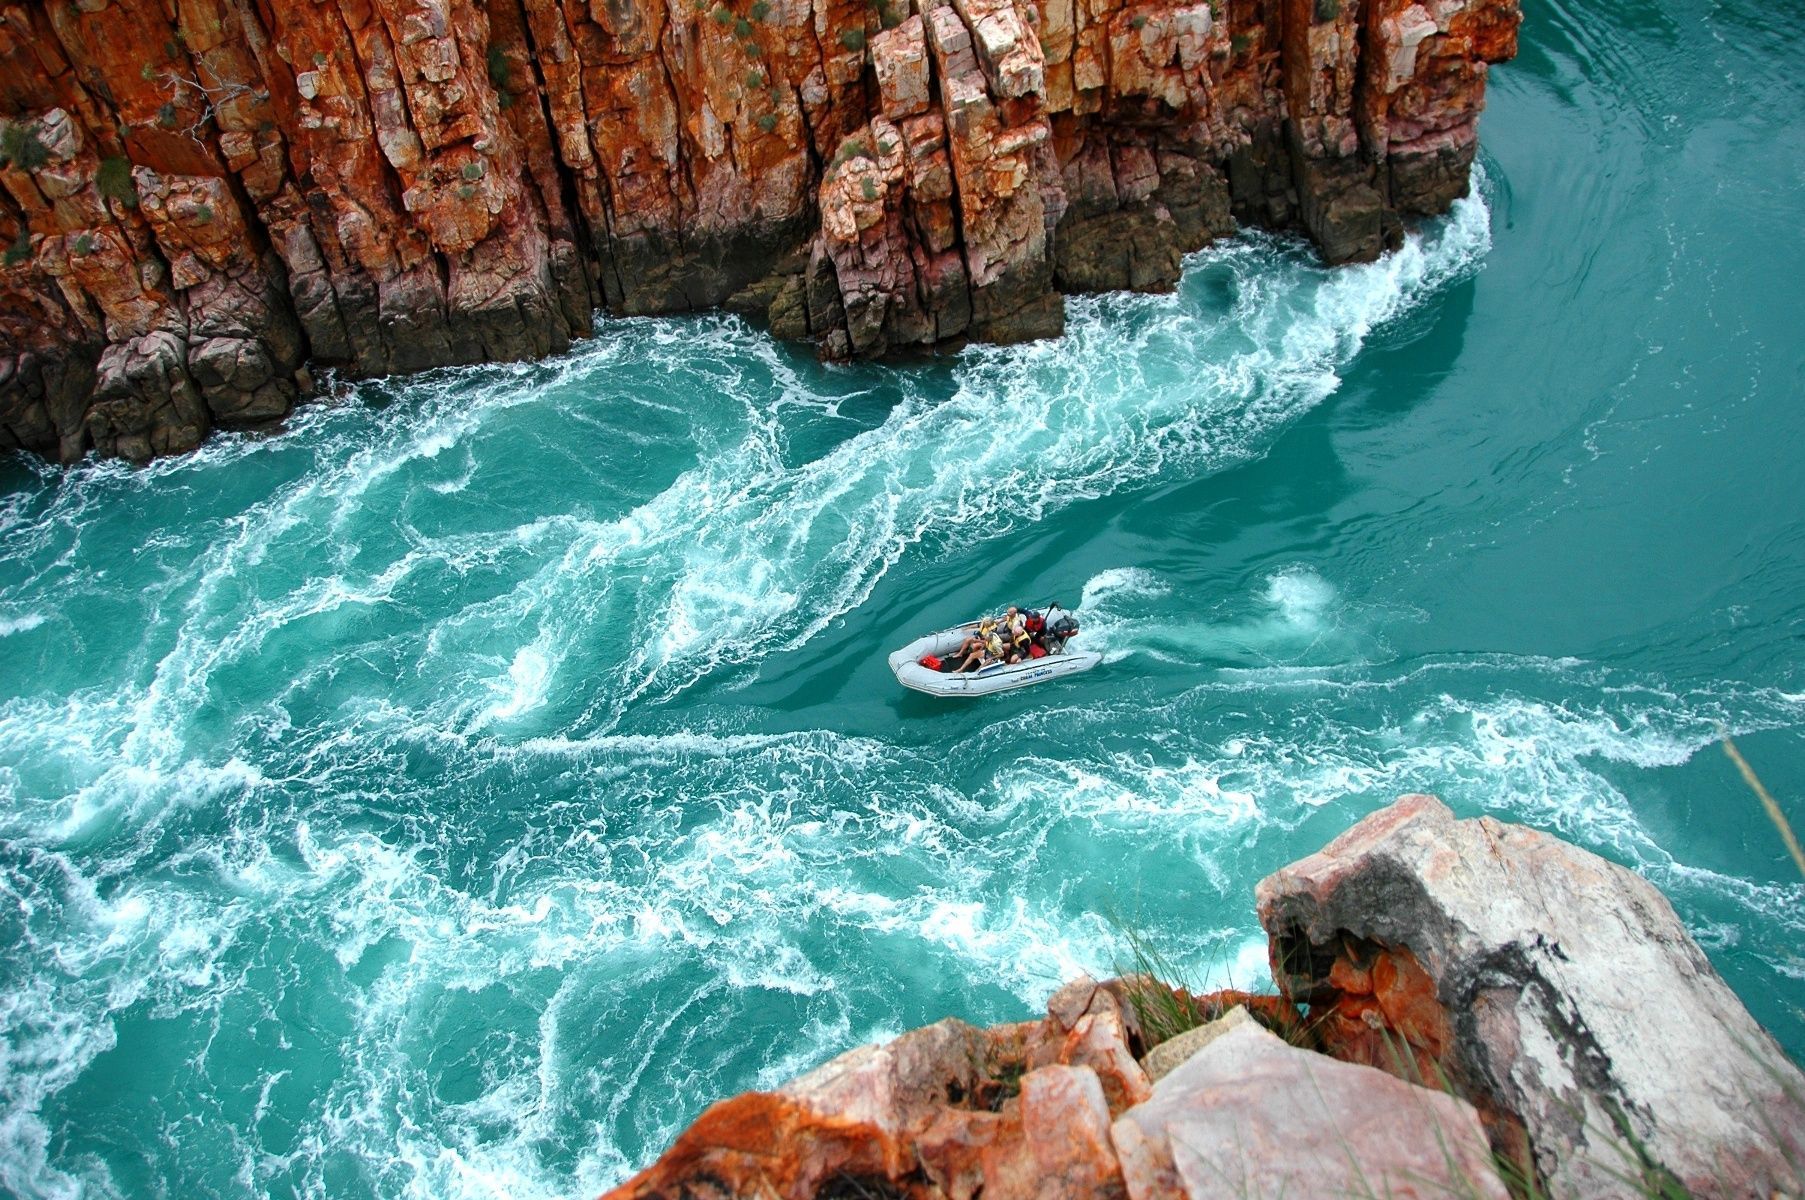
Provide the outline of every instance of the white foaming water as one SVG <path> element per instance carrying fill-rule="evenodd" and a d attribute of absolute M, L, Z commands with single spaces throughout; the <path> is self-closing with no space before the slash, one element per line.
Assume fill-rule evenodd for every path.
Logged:
<path fill-rule="evenodd" d="M 545 702 L 548 683 L 553 667 L 553 658 L 541 649 L 529 647 L 518 651 L 509 665 L 506 684 L 497 686 L 503 697 L 484 710 L 477 722 L 479 728 L 497 720 L 504 721 L 515 718 L 540 706 Z"/>
<path fill-rule="evenodd" d="M 712 323 L 722 387 L 732 396 L 742 355 L 778 384 L 778 398 L 763 407 L 747 395 L 744 429 L 648 497 L 613 517 L 533 519 L 510 547 L 466 535 L 424 539 L 365 568 L 357 538 L 393 478 L 485 433 L 512 409 L 580 391 L 635 362 L 695 365 L 695 336 L 643 322 L 623 322 L 552 364 L 483 368 L 484 395 L 468 395 L 469 372 L 435 372 L 410 387 L 437 396 L 423 413 L 383 413 L 384 437 L 355 436 L 354 449 L 231 519 L 188 574 L 167 585 L 181 624 L 148 651 L 152 667 L 120 753 L 143 766 L 181 757 L 181 729 L 219 677 L 246 669 L 273 634 L 348 604 L 387 604 L 428 572 L 467 572 L 501 560 L 527 567 L 509 589 L 440 617 L 429 633 L 418 671 L 429 687 L 427 721 L 477 728 L 590 692 L 604 696 L 598 718 L 610 724 L 637 700 L 667 698 L 720 667 L 793 648 L 863 601 L 907 547 L 929 537 L 996 536 L 1076 499 L 1106 494 L 1174 470 L 1205 471 L 1258 454 L 1274 430 L 1334 391 L 1337 371 L 1374 328 L 1474 268 L 1489 244 L 1488 213 L 1478 190 L 1444 223 L 1376 264 L 1326 272 L 1260 238 L 1228 243 L 1200 254 L 1191 271 L 1222 273 L 1235 292 L 1227 312 L 1208 312 L 1180 297 L 1075 298 L 1067 337 L 1026 347 L 973 349 L 961 361 L 955 395 L 941 402 L 910 396 L 907 374 L 893 376 L 906 397 L 883 423 L 793 465 L 779 410 L 790 405 L 833 411 L 844 399 L 810 393 L 768 342 L 727 319 Z M 62 492 L 70 508 L 38 524 L 44 529 L 77 518 L 99 485 L 154 487 L 256 455 L 265 443 L 230 439 L 128 478 L 115 463 L 84 467 Z M 264 558 L 277 546 L 332 564 L 338 574 L 295 591 L 256 595 Z M 288 439 L 342 437 L 356 412 L 327 404 L 303 412 Z M 501 654 L 509 678 L 499 699 L 472 709 L 470 664 Z M 571 643 L 582 652 L 548 656 L 543 647 Z"/>
<path fill-rule="evenodd" d="M 1182 666 L 1205 667 L 1258 663 L 1341 662 L 1353 654 L 1358 640 L 1346 624 L 1344 609 L 1333 586 L 1311 569 L 1295 565 L 1274 573 L 1266 580 L 1253 616 L 1240 611 L 1239 597 L 1209 596 L 1186 603 L 1167 603 L 1173 589 L 1154 573 L 1138 568 L 1116 568 L 1099 573 L 1086 584 L 1080 611 L 1086 646 L 1103 651 L 1106 661 L 1113 662 L 1139 655 Z M 1226 601 L 1236 612 L 1219 617 Z"/>
<path fill-rule="evenodd" d="M 1269 580 L 1265 595 L 1268 602 L 1274 606 L 1286 623 L 1301 628 L 1317 628 L 1336 599 L 1335 589 L 1313 571 L 1298 566 L 1275 573 Z"/>
<path fill-rule="evenodd" d="M 1228 313 L 1207 314 L 1175 297 L 1076 299 L 1065 338 L 1025 347 L 974 349 L 965 356 L 953 398 L 937 402 L 907 397 L 882 425 L 841 442 L 818 457 L 790 466 L 782 427 L 771 419 L 752 419 L 738 444 L 724 445 L 648 500 L 612 519 L 579 525 L 539 572 L 492 602 L 467 608 L 437 639 L 453 656 L 507 628 L 530 643 L 553 623 L 630 646 L 625 658 L 596 662 L 611 721 L 639 698 L 667 698 L 721 666 L 793 648 L 863 601 L 905 548 L 928 537 L 996 536 L 1078 498 L 1107 494 L 1175 469 L 1208 470 L 1257 454 L 1273 430 L 1334 391 L 1337 370 L 1374 328 L 1475 266 L 1489 242 L 1485 204 L 1476 194 L 1442 228 L 1372 266 L 1327 272 L 1277 254 L 1264 242 L 1238 242 L 1203 253 L 1193 270 L 1226 272 L 1237 294 Z M 742 353 L 763 353 L 757 342 L 725 324 L 716 327 Z"/>
<path fill-rule="evenodd" d="M 1336 387 L 1337 371 L 1379 324 L 1471 269 L 1487 244 L 1482 202 L 1380 264 L 1320 272 L 1261 238 L 1218 248 L 1193 263 L 1233 295 L 1227 306 L 1144 296 L 1073 300 L 1070 336 L 964 355 L 946 400 L 910 390 L 908 372 L 859 374 L 902 395 L 886 414 L 800 377 L 768 341 L 727 321 L 620 322 L 556 365 L 438 373 L 409 407 L 318 406 L 265 442 L 228 439 L 140 474 L 82 468 L 49 514 L 0 532 L 9 551 L 65 558 L 57 530 L 79 525 L 111 488 L 186 486 L 190 472 L 257 467 L 273 448 L 311 439 L 322 457 L 267 497 L 200 530 L 193 560 L 149 582 L 155 620 L 120 643 L 127 663 L 109 678 L 71 695 L 0 703 L 0 882 L 9 911 L 32 914 L 0 995 L 0 1189 L 24 1195 L 133 1194 L 144 1182 L 57 1150 L 108 1072 L 173 1108 L 140 1154 L 190 1190 L 224 1190 L 217 1177 L 156 1156 L 237 1163 L 238 1191 L 437 1196 L 592 1194 L 643 1163 L 709 1096 L 774 1083 L 848 1046 L 960 1009 L 978 1021 L 1020 1018 L 1076 970 L 1110 970 L 1119 934 L 1097 913 L 1142 907 L 1154 933 L 1192 977 L 1207 983 L 1258 985 L 1264 975 L 1245 884 L 1295 851 L 1287 835 L 1325 808 L 1431 785 L 1467 806 L 1560 826 L 1735 916 L 1756 912 L 1789 938 L 1805 897 L 1783 885 L 1747 885 L 1662 854 L 1611 777 L 1610 768 L 1684 762 L 1713 735 L 1797 719 L 1797 701 L 1621 696 L 1565 708 L 1542 693 L 1600 692 L 1582 664 L 1487 662 L 1509 685 L 1475 699 L 1439 695 L 1438 665 L 1375 680 L 1344 669 L 1366 616 L 1349 611 L 1322 565 L 1246 580 L 1232 597 L 1188 598 L 1155 572 L 1124 565 L 1083 588 L 1085 636 L 1187 667 L 1256 669 L 1169 672 L 1164 693 L 1123 692 L 959 736 L 957 767 L 942 752 L 827 731 L 748 731 L 744 717 L 652 708 L 731 664 L 781 653 L 857 606 L 908 548 L 933 552 L 1019 528 L 1081 498 L 1212 470 L 1262 452 L 1274 433 Z M 698 451 L 630 486 L 585 476 L 582 455 L 531 469 L 566 471 L 584 484 L 560 511 L 507 511 L 512 412 L 610 424 L 595 477 L 629 472 L 642 450 L 680 441 Z M 423 489 L 446 505 L 477 494 L 501 515 L 446 529 L 405 507 Z M 706 394 L 613 396 L 609 381 L 647 367 Z M 1122 894 L 1121 863 L 1135 862 L 1146 888 Z"/>

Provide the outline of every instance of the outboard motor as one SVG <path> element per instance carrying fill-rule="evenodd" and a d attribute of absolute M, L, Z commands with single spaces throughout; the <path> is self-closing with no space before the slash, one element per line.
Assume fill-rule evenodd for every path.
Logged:
<path fill-rule="evenodd" d="M 1067 641 L 1078 633 L 1080 627 L 1078 621 L 1068 613 L 1061 612 L 1057 618 L 1050 619 L 1046 626 L 1045 639 L 1050 653 L 1061 653 Z M 1050 618 L 1052 610 L 1048 610 Z"/>

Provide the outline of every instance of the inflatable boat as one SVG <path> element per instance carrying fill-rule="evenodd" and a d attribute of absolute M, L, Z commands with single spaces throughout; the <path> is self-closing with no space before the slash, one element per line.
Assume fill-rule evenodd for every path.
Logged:
<path fill-rule="evenodd" d="M 977 620 L 923 636 L 889 655 L 888 662 L 899 683 L 913 690 L 936 696 L 980 696 L 1037 684 L 1087 671 L 1102 661 L 1102 654 L 1064 644 L 1049 654 L 1014 664 L 997 662 L 973 672 L 953 673 L 951 660 L 965 640 L 976 631 L 982 622 Z M 924 664 L 924 660 L 942 660 L 940 669 Z"/>

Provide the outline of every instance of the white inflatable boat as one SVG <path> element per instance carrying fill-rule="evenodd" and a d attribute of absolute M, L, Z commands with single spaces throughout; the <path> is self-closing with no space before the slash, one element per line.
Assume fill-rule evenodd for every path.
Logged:
<path fill-rule="evenodd" d="M 1045 682 L 1089 670 L 1103 660 L 1100 653 L 1073 648 L 1069 643 L 1043 657 L 1028 659 L 1017 664 L 995 663 L 973 672 L 951 673 L 952 662 L 945 661 L 945 669 L 938 670 L 922 664 L 922 658 L 930 656 L 950 661 L 966 638 L 976 631 L 981 621 L 972 621 L 962 625 L 923 636 L 889 655 L 888 662 L 899 683 L 910 689 L 936 696 L 980 696 Z"/>

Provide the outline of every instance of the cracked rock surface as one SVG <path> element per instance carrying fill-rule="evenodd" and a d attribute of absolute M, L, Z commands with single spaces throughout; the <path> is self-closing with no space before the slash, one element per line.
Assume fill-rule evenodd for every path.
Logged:
<path fill-rule="evenodd" d="M 729 305 L 840 358 L 974 339 L 1005 342 L 1059 333 L 1062 291 L 1171 288 L 1182 256 L 1243 222 L 1305 231 L 1331 263 L 1371 259 L 1398 239 L 1404 218 L 1441 212 L 1466 190 L 1488 66 L 1515 53 L 1518 1 L 1143 0 L 38 0 L 0 6 L 0 444 L 70 461 L 90 451 L 139 459 L 193 448 L 213 428 L 262 424 L 284 415 L 322 368 L 348 378 L 555 354 L 588 331 L 594 310 L 643 315 Z"/>
<path fill-rule="evenodd" d="M 1627 1195 L 1626 1176 L 1656 1185 L 1673 1178 L 1697 1198 L 1796 1195 L 1805 1184 L 1805 1078 L 1718 975 L 1660 892 L 1638 875 L 1547 834 L 1485 818 L 1458 820 L 1439 799 L 1411 795 L 1367 818 L 1322 850 L 1262 880 L 1257 892 L 1260 918 L 1270 937 L 1275 979 L 1288 997 L 1319 1015 L 1326 1052 L 1416 1078 L 1443 1079 L 1485 1116 L 1495 1145 L 1515 1160 L 1526 1150 L 1554 1196 Z"/>
<path fill-rule="evenodd" d="M 1635 874 L 1548 835 L 1484 818 L 1460 821 L 1435 797 L 1408 795 L 1258 886 L 1280 997 L 1225 991 L 1195 996 L 1142 975 L 1100 983 L 1083 977 L 1054 993 L 1041 1020 L 982 1029 L 950 1020 L 848 1053 L 773 1092 L 752 1092 L 712 1105 L 659 1160 L 604 1200 L 725 1198 L 970 1200 L 1037 1196 L 1097 1200 L 1182 1200 L 1253 1196 L 1508 1197 L 1499 1159 L 1549 1197 L 1789 1197 L 1805 1194 L 1805 1078 L 1718 977 L 1658 891 Z"/>

